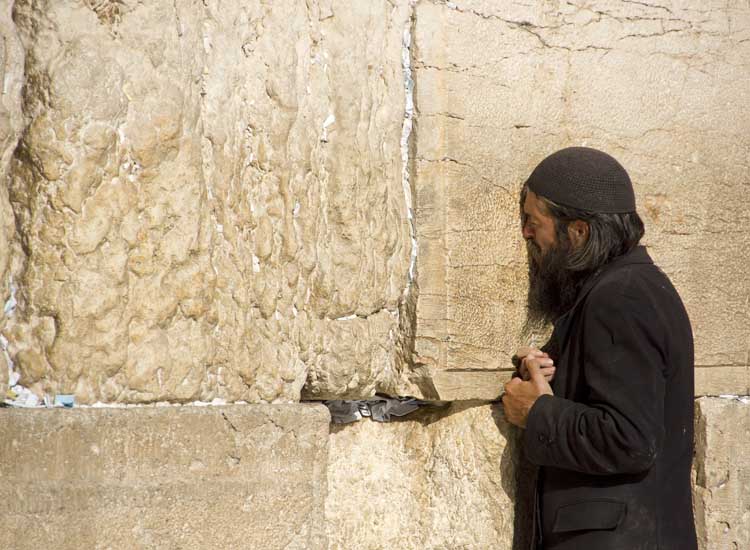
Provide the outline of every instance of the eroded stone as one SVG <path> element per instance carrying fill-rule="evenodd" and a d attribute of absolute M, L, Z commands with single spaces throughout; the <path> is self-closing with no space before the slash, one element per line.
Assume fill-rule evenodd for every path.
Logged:
<path fill-rule="evenodd" d="M 750 8 L 736 4 L 718 9 L 697 0 L 668 5 L 609 1 L 587 4 L 501 3 L 482 0 L 458 0 L 454 2 L 427 1 L 417 4 L 414 40 L 417 118 L 415 165 L 420 294 L 417 309 L 417 354 L 433 358 L 441 368 L 496 367 L 533 336 L 524 325 L 525 263 L 519 225 L 517 198 L 520 185 L 539 161 L 554 150 L 573 145 L 587 145 L 608 151 L 624 164 L 634 182 L 639 209 L 646 224 L 646 242 L 656 262 L 668 273 L 683 297 L 695 328 L 697 366 L 741 369 L 748 366 L 747 343 L 750 339 L 749 280 L 744 254 L 734 252 L 750 248 L 747 167 L 750 112 L 733 107 L 750 103 Z M 719 371 L 698 378 L 722 378 L 721 391 L 744 392 L 748 386 L 747 369 L 732 383 Z M 717 390 L 717 384 L 696 387 L 699 395 Z"/>
<path fill-rule="evenodd" d="M 23 127 L 23 118 L 21 106 L 21 92 L 24 81 L 24 52 L 14 24 L 11 18 L 12 2 L 6 2 L 0 8 L 0 81 L 3 85 L 0 101 L 0 306 L 0 327 L 4 319 L 14 313 L 16 283 L 12 277 L 14 252 L 17 257 L 21 247 L 15 236 L 15 220 L 8 193 L 8 174 L 12 157 Z M 4 399 L 7 390 L 8 372 L 5 345 L 0 350 L 0 400 Z"/>
<path fill-rule="evenodd" d="M 212 548 L 327 549 L 324 521 L 329 414 L 325 406 L 299 405 L 253 405 L 218 407 L 145 407 L 126 409 L 0 410 L 0 471 L 3 481 L 0 493 L 3 527 L 0 531 L 0 547 L 17 549 L 48 548 Z"/>
<path fill-rule="evenodd" d="M 139 402 L 225 399 L 257 402 L 298 401 L 305 382 L 313 396 L 367 396 L 379 391 L 395 394 L 420 394 L 408 380 L 410 315 L 405 303 L 412 245 L 402 180 L 401 139 L 405 99 L 401 40 L 412 10 L 406 0 L 393 3 L 334 1 L 225 5 L 218 2 L 30 2 L 18 0 L 12 14 L 26 50 L 25 107 L 29 122 L 13 161 L 10 194 L 24 250 L 13 273 L 24 297 L 17 313 L 4 327 L 24 385 L 39 393 L 75 393 L 78 402 Z"/>
<path fill-rule="evenodd" d="M 382 424 L 366 420 L 343 426 L 333 426 L 330 439 L 326 517 L 330 549 L 363 549 L 400 548 L 416 550 L 458 548 L 477 550 L 487 548 L 510 549 L 523 548 L 529 532 L 528 484 L 528 479 L 519 463 L 519 441 L 515 429 L 504 420 L 501 409 L 487 405 L 456 404 L 445 410 L 415 412 L 400 421 Z"/>
<path fill-rule="evenodd" d="M 750 437 L 750 402 L 748 398 L 742 399 L 705 397 L 696 400 L 696 449 L 694 467 L 694 504 L 697 530 L 700 546 L 703 550 L 750 547 L 750 457 L 747 452 L 747 442 Z"/>

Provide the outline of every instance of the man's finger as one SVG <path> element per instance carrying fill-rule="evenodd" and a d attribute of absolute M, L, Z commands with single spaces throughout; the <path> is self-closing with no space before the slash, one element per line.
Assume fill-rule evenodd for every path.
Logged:
<path fill-rule="evenodd" d="M 528 346 L 523 346 L 517 350 L 517 351 L 511 358 L 511 362 L 516 369 L 520 369 L 522 363 L 526 358 L 533 357 L 548 357 L 547 353 L 535 348 Z"/>
<path fill-rule="evenodd" d="M 535 382 L 539 382 L 546 383 L 546 379 L 541 371 L 540 365 L 538 360 L 532 360 L 534 359 L 525 361 L 527 369 L 529 373 L 530 380 Z"/>
<path fill-rule="evenodd" d="M 523 358 L 525 357 L 535 350 L 536 349 L 528 346 L 521 346 L 517 351 L 515 355 L 519 357 L 519 358 Z"/>
<path fill-rule="evenodd" d="M 540 349 L 527 346 L 521 346 L 514 355 L 520 359 L 522 359 L 528 356 L 540 356 L 547 357 L 548 355 L 547 353 L 540 350 Z"/>
<path fill-rule="evenodd" d="M 529 361 L 533 360 L 537 361 L 538 365 L 542 368 L 548 368 L 554 366 L 554 361 L 545 354 L 539 351 L 540 355 L 532 356 L 528 356 L 522 361 L 517 370 L 520 376 L 523 380 L 528 381 L 531 379 L 529 372 L 526 365 Z"/>
<path fill-rule="evenodd" d="M 521 379 L 517 378 L 512 378 L 512 379 L 504 384 L 504 392 L 508 392 L 509 389 L 520 383 L 521 383 Z"/>
<path fill-rule="evenodd" d="M 553 395 L 553 392 L 549 383 L 542 372 L 540 364 L 548 360 L 542 359 L 537 360 L 534 359 L 526 361 L 529 372 L 531 381 L 539 392 L 542 394 L 546 394 Z"/>

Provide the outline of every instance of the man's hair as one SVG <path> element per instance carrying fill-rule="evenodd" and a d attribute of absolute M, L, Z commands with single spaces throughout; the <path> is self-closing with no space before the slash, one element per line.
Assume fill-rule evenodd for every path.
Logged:
<path fill-rule="evenodd" d="M 593 272 L 614 259 L 629 252 L 638 245 L 645 232 L 644 225 L 637 212 L 619 213 L 601 213 L 582 210 L 558 204 L 539 195 L 540 200 L 555 221 L 556 235 L 560 243 L 566 243 L 569 239 L 567 230 L 569 223 L 575 220 L 582 220 L 589 225 L 589 235 L 587 241 L 580 247 L 572 251 L 568 260 L 568 270 L 580 272 Z M 528 190 L 525 184 L 521 192 L 520 202 L 522 219 L 523 220 L 523 206 Z"/>

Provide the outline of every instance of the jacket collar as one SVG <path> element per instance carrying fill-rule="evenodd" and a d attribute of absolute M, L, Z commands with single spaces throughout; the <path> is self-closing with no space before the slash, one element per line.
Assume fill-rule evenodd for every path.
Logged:
<path fill-rule="evenodd" d="M 579 305 L 602 277 L 605 274 L 627 265 L 642 264 L 654 264 L 645 247 L 646 246 L 637 246 L 629 252 L 614 259 L 600 268 L 587 279 L 580 290 L 573 305 L 568 311 L 555 321 L 555 326 L 559 322 L 568 317 Z"/>

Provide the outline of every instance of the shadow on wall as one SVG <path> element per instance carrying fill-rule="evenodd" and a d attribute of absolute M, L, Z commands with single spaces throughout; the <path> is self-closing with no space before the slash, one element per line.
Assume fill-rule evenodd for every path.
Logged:
<path fill-rule="evenodd" d="M 530 547 L 533 522 L 533 493 L 536 468 L 524 458 L 522 447 L 522 431 L 509 423 L 505 418 L 501 403 L 491 404 L 492 411 L 491 415 L 500 435 L 506 441 L 500 460 L 500 478 L 499 483 L 503 492 L 514 502 L 513 519 L 513 550 L 526 550 Z M 407 423 L 418 423 L 426 428 L 437 422 L 441 422 L 454 415 L 462 413 L 474 407 L 488 406 L 487 401 L 462 401 L 453 403 L 448 407 L 443 408 L 433 407 L 424 407 L 402 418 L 394 417 L 390 424 Z M 347 425 L 330 424 L 330 434 L 335 434 L 347 429 Z"/>
<path fill-rule="evenodd" d="M 531 544 L 531 535 L 533 527 L 533 504 L 534 482 L 536 475 L 536 468 L 525 459 L 522 447 L 522 431 L 509 423 L 505 418 L 502 405 L 493 405 L 492 416 L 500 432 L 506 440 L 507 444 L 502 455 L 502 486 L 506 493 L 512 496 L 515 504 L 514 517 L 513 550 L 527 550 Z"/>

